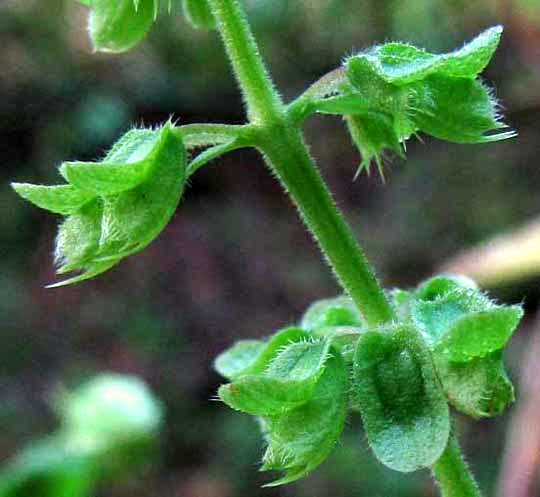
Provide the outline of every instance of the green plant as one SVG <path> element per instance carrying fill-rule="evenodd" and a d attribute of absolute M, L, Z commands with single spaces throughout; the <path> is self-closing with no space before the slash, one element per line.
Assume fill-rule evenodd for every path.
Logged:
<path fill-rule="evenodd" d="M 0 497 L 26 497 L 31 494 L 46 497 L 86 497 L 92 494 L 100 481 L 113 478 L 141 466 L 151 456 L 158 437 L 163 416 L 162 405 L 145 384 L 138 378 L 105 373 L 101 373 L 85 382 L 73 390 L 56 392 L 52 399 L 53 406 L 60 420 L 60 425 L 56 432 L 43 439 L 33 442 L 10 461 L 0 471 Z"/>
<path fill-rule="evenodd" d="M 75 283 L 100 274 L 151 242 L 170 219 L 181 197 L 185 183 L 200 168 L 221 155 L 238 148 L 253 147 L 262 152 L 271 173 L 282 183 L 342 286 L 346 295 L 313 303 L 298 325 L 280 330 L 264 341 L 241 341 L 217 358 L 216 369 L 231 382 L 219 389 L 219 397 L 231 407 L 257 417 L 267 444 L 262 469 L 283 471 L 284 475 L 268 485 L 287 483 L 306 475 L 326 458 L 340 436 L 349 409 L 360 410 L 369 443 L 377 458 L 391 469 L 407 472 L 430 467 L 445 497 L 465 497 L 481 495 L 452 434 L 448 404 L 475 418 L 497 415 L 513 400 L 513 388 L 503 369 L 502 351 L 522 316 L 522 307 L 496 305 L 470 279 L 440 275 L 422 283 L 416 289 L 384 291 L 336 206 L 305 145 L 301 128 L 307 118 L 316 113 L 342 115 L 363 159 L 357 171 L 368 170 L 374 161 L 382 175 L 382 154 L 386 151 L 403 157 L 406 140 L 419 132 L 458 143 L 487 143 L 515 136 L 501 121 L 495 98 L 477 78 L 493 56 L 503 29 L 490 28 L 459 50 L 438 56 L 404 43 L 385 43 L 348 57 L 341 67 L 322 77 L 291 103 L 285 104 L 276 90 L 259 53 L 239 0 L 185 0 L 182 8 L 194 27 L 218 28 L 245 102 L 248 120 L 245 125 L 199 124 L 177 126 L 170 121 L 157 130 L 134 129 L 121 138 L 99 163 L 69 162 L 59 167 L 66 184 L 57 186 L 13 184 L 17 193 L 40 207 L 67 216 L 59 228 L 55 257 L 61 274 L 77 270 L 80 274 L 52 286 Z M 91 9 L 89 31 L 96 50 L 119 52 L 132 48 L 149 30 L 159 10 L 158 0 L 85 0 Z M 189 159 L 185 150 L 206 149 Z"/>

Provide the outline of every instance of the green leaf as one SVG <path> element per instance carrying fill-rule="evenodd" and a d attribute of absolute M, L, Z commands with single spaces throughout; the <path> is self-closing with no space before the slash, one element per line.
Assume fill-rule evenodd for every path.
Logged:
<path fill-rule="evenodd" d="M 249 375 L 240 377 L 231 384 L 223 385 L 218 389 L 218 395 L 220 399 L 233 409 L 257 416 L 275 416 L 283 413 L 307 402 L 311 396 L 315 385 L 315 381 L 298 383 L 285 380 L 262 376 Z"/>
<path fill-rule="evenodd" d="M 184 13 L 188 21 L 193 27 L 197 28 L 210 30 L 216 28 L 216 21 L 212 13 L 207 0 L 183 0 L 182 4 Z"/>
<path fill-rule="evenodd" d="M 473 40 L 462 48 L 447 54 L 435 55 L 407 44 L 399 43 L 389 43 L 375 47 L 365 52 L 352 57 L 347 61 L 347 70 L 354 70 L 361 58 L 368 63 L 372 72 L 389 83 L 400 86 L 421 80 L 434 73 L 444 74 L 453 78 L 475 78 L 487 65 L 491 59 L 499 43 L 502 32 L 502 26 L 495 26 L 483 32 Z"/>
<path fill-rule="evenodd" d="M 354 373 L 353 394 L 360 410 L 370 446 L 379 460 L 392 469 L 403 472 L 409 472 L 432 465 L 440 457 L 446 446 L 450 428 L 448 407 L 433 366 L 429 352 L 413 328 L 405 325 L 366 332 L 360 336 L 354 360 Z"/>
<path fill-rule="evenodd" d="M 514 389 L 505 371 L 502 359 L 502 349 L 483 357 L 464 362 L 450 362 L 447 357 L 440 354 L 435 354 L 434 359 L 437 371 L 446 395 L 450 402 L 457 410 L 474 418 L 489 417 L 496 416 L 502 413 L 506 407 L 514 401 Z"/>
<path fill-rule="evenodd" d="M 230 348 L 218 356 L 214 363 L 214 367 L 219 374 L 230 380 L 237 376 L 252 365 L 266 346 L 265 342 L 258 340 L 242 340 L 237 342 Z"/>
<path fill-rule="evenodd" d="M 98 250 L 101 233 L 101 227 L 103 211 L 102 203 L 100 199 L 96 199 L 85 205 L 77 212 L 67 217 L 65 221 L 60 225 L 56 240 L 55 257 L 55 262 L 58 268 L 60 274 L 78 269 L 87 269 L 92 263 L 93 258 Z"/>
<path fill-rule="evenodd" d="M 319 113 L 328 114 L 349 115 L 354 114 L 364 114 L 369 112 L 370 108 L 366 101 L 358 97 L 358 95 L 345 95 L 341 96 L 338 96 L 326 98 L 318 100 L 313 104 L 313 108 Z"/>
<path fill-rule="evenodd" d="M 437 138 L 457 143 L 486 143 L 500 140 L 515 136 L 515 132 L 489 133 L 506 127 L 500 120 L 497 103 L 481 82 L 475 80 L 463 78 L 453 78 L 436 74 L 428 77 L 419 84 L 423 85 L 426 98 L 416 103 L 418 110 L 414 113 L 413 120 L 418 129 Z"/>
<path fill-rule="evenodd" d="M 489 63 L 498 47 L 503 30 L 502 26 L 498 25 L 487 29 L 462 48 L 451 53 L 440 56 L 441 60 L 439 70 L 448 75 L 454 77 L 474 77 L 481 73 Z"/>
<path fill-rule="evenodd" d="M 301 321 L 300 327 L 308 331 L 313 331 L 324 327 L 347 326 L 360 327 L 365 326 L 365 322 L 360 312 L 353 302 L 351 298 L 347 296 L 340 296 L 333 298 L 320 300 L 310 305 L 304 314 Z"/>
<path fill-rule="evenodd" d="M 329 341 L 310 342 L 306 341 L 291 344 L 283 348 L 270 363 L 264 373 L 243 375 L 239 377 L 231 384 L 221 386 L 218 392 L 219 397 L 228 405 L 234 409 L 254 415 L 273 416 L 281 414 L 307 402 L 311 398 L 318 379 L 323 372 L 329 350 Z"/>
<path fill-rule="evenodd" d="M 513 387 L 505 372 L 502 357 L 503 349 L 522 317 L 523 311 L 520 306 L 503 306 L 494 304 L 468 277 L 444 275 L 431 278 L 420 284 L 416 290 L 409 292 L 394 290 L 392 297 L 401 321 L 412 321 L 422 334 L 424 340 L 432 352 L 437 373 L 449 402 L 458 410 L 475 418 L 499 415 L 514 399 Z"/>
<path fill-rule="evenodd" d="M 24 183 L 12 183 L 11 185 L 20 196 L 41 208 L 55 213 L 68 215 L 80 210 L 83 206 L 95 198 L 92 193 L 86 192 L 69 185 L 49 186 Z"/>
<path fill-rule="evenodd" d="M 238 342 L 230 348 L 219 355 L 215 361 L 214 366 L 217 372 L 226 378 L 231 380 L 243 375 L 263 373 L 271 362 L 285 346 L 289 345 L 296 342 L 309 339 L 309 335 L 303 330 L 297 327 L 288 327 L 277 332 L 266 341 L 252 340 L 246 340 Z"/>
<path fill-rule="evenodd" d="M 452 361 L 459 362 L 466 362 L 473 358 L 483 357 L 495 351 L 501 350 L 506 344 L 523 316 L 523 310 L 519 305 L 509 307 L 498 307 L 484 311 L 471 313 L 457 320 L 447 333 L 443 335 L 436 345 L 436 350 L 446 356 Z"/>
<path fill-rule="evenodd" d="M 93 260 L 97 262 L 104 262 L 125 257 L 141 250 L 157 237 L 169 221 L 177 208 L 185 182 L 186 153 L 180 137 L 170 131 L 170 126 L 166 125 L 159 131 L 160 137 L 158 144 L 149 156 L 150 164 L 146 180 L 134 188 L 115 195 L 107 195 L 103 197 L 103 213 L 99 249 Z"/>
<path fill-rule="evenodd" d="M 281 350 L 268 366 L 264 374 L 269 377 L 302 382 L 311 379 L 320 373 L 322 368 L 326 362 L 329 350 L 329 345 L 328 341 L 301 341 L 286 346 Z"/>
<path fill-rule="evenodd" d="M 264 486 L 276 486 L 294 481 L 309 473 L 326 459 L 335 446 L 343 430 L 348 408 L 348 372 L 344 362 L 337 350 L 332 350 L 326 364 L 324 372 L 318 382 L 311 399 L 305 404 L 282 415 L 263 419 L 267 435 L 268 447 L 264 456 L 262 470 L 280 470 L 286 472 L 283 477 Z"/>
<path fill-rule="evenodd" d="M 269 365 L 286 346 L 296 342 L 308 340 L 309 336 L 305 331 L 297 327 L 288 327 L 277 332 L 269 338 L 264 347 L 250 365 L 244 369 L 240 370 L 234 372 L 234 378 L 240 375 L 255 374 L 259 374 L 264 372 Z"/>
<path fill-rule="evenodd" d="M 446 355 L 450 361 L 466 362 L 475 357 L 482 357 L 504 347 L 521 319 L 523 312 L 520 306 L 497 306 L 492 302 L 467 279 L 436 278 L 429 281 L 420 287 L 416 294 L 421 297 L 411 305 L 411 315 L 414 323 L 422 333 L 430 347 L 440 353 Z"/>
<path fill-rule="evenodd" d="M 459 275 L 439 275 L 428 279 L 419 285 L 415 292 L 415 294 L 419 299 L 428 301 L 433 300 L 457 288 L 462 289 L 479 290 L 477 284 L 471 279 L 465 276 Z"/>
<path fill-rule="evenodd" d="M 363 332 L 365 326 L 365 322 L 361 314 L 349 296 L 341 296 L 333 298 L 318 300 L 307 309 L 302 318 L 300 326 L 305 330 L 309 331 L 310 335 L 322 339 L 328 339 L 337 350 L 343 355 L 346 360 L 351 360 L 359 333 Z"/>
<path fill-rule="evenodd" d="M 131 49 L 143 39 L 154 22 L 156 11 L 156 5 L 153 0 L 138 0 L 137 5 L 131 0 L 92 0 L 91 9 L 88 25 L 90 36 L 95 50 L 105 52 L 121 53 Z"/>
<path fill-rule="evenodd" d="M 117 260 L 107 262 L 103 262 L 89 263 L 86 267 L 80 268 L 83 272 L 80 274 L 66 279 L 56 283 L 47 285 L 46 288 L 50 289 L 57 288 L 74 284 L 82 282 L 95 277 L 107 271 L 113 267 L 120 261 Z M 60 270 L 59 273 L 63 273 Z"/>
<path fill-rule="evenodd" d="M 369 173 L 371 163 L 375 161 L 381 177 L 383 177 L 383 166 L 381 156 L 382 152 L 387 149 L 404 158 L 403 150 L 400 144 L 400 139 L 395 129 L 392 116 L 384 113 L 372 112 L 363 115 L 353 115 L 345 117 L 351 137 L 358 148 L 362 156 L 362 160 L 358 170 L 358 173 L 364 170 Z"/>
<path fill-rule="evenodd" d="M 155 130 L 149 129 L 139 129 L 135 128 L 124 134 L 111 148 L 104 158 L 104 162 L 117 163 L 135 163 L 145 158 L 152 151 L 159 139 L 159 135 Z M 170 127 L 170 121 L 167 125 Z"/>
<path fill-rule="evenodd" d="M 170 145 L 168 137 L 165 133 L 157 133 L 151 130 L 137 129 L 125 134 L 113 148 L 105 158 L 103 162 L 94 163 L 82 162 L 66 162 L 61 166 L 60 171 L 63 177 L 70 183 L 79 189 L 88 191 L 100 196 L 117 194 L 134 188 L 144 182 L 165 148 Z"/>
<path fill-rule="evenodd" d="M 411 313 L 412 319 L 416 326 L 422 333 L 428 344 L 433 347 L 439 342 L 442 338 L 455 324 L 459 319 L 466 316 L 471 313 L 487 310 L 493 307 L 492 303 L 484 294 L 476 290 L 457 286 L 436 297 L 425 300 L 420 299 L 411 304 Z"/>

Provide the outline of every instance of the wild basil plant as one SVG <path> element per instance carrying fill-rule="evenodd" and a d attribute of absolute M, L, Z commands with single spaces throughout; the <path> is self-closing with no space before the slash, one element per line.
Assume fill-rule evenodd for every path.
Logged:
<path fill-rule="evenodd" d="M 384 43 L 347 57 L 338 68 L 319 79 L 294 101 L 285 104 L 276 89 L 259 52 L 240 0 L 183 0 L 184 14 L 194 27 L 218 30 L 245 103 L 247 118 L 245 125 L 205 124 L 178 125 L 170 121 L 155 129 L 134 129 L 125 134 L 99 162 L 66 162 L 58 169 L 65 183 L 53 186 L 14 183 L 15 190 L 31 203 L 65 217 L 57 234 L 55 256 L 59 274 L 77 272 L 54 286 L 79 282 L 105 272 L 155 239 L 174 213 L 188 179 L 207 163 L 237 148 L 253 147 L 261 153 L 271 174 L 280 181 L 342 287 L 344 296 L 316 301 L 294 325 L 277 331 L 264 340 L 241 340 L 217 358 L 215 367 L 229 382 L 219 389 L 219 398 L 230 407 L 256 417 L 267 445 L 261 469 L 281 471 L 281 476 L 267 485 L 287 484 L 306 475 L 324 461 L 339 440 L 349 411 L 359 410 L 372 452 L 385 466 L 405 473 L 429 467 L 444 497 L 473 497 L 481 494 L 462 457 L 451 426 L 449 405 L 474 418 L 497 416 L 514 400 L 513 388 L 505 372 L 502 359 L 504 347 L 523 316 L 522 307 L 497 305 L 468 278 L 446 275 L 434 277 L 409 290 L 382 289 L 355 238 L 335 204 L 304 142 L 302 127 L 306 119 L 315 114 L 341 115 L 362 157 L 358 172 L 375 164 L 382 175 L 382 155 L 388 153 L 403 157 L 407 140 L 420 133 L 462 144 L 495 142 L 515 136 L 501 121 L 498 102 L 478 76 L 493 57 L 503 29 L 492 27 L 461 48 L 447 54 L 435 54 L 405 43 Z M 154 0 L 84 0 L 89 9 L 89 33 L 96 51 L 123 52 L 134 47 L 151 28 L 157 15 L 171 8 Z"/>

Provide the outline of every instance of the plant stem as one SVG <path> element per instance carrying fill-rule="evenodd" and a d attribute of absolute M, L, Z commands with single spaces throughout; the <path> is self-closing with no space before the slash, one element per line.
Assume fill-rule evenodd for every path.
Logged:
<path fill-rule="evenodd" d="M 296 205 L 303 220 L 316 240 L 338 279 L 363 314 L 369 325 L 382 324 L 395 318 L 394 314 L 362 251 L 332 199 L 305 146 L 302 135 L 291 117 L 287 114 L 266 70 L 242 8 L 237 0 L 209 0 L 238 83 L 243 93 L 248 109 L 248 117 L 258 129 L 258 148 L 263 152 L 268 164 Z"/>
<path fill-rule="evenodd" d="M 336 276 L 358 307 L 370 325 L 382 324 L 393 319 L 394 314 L 363 253 L 335 204 L 325 184 L 308 153 L 299 130 L 286 124 L 277 127 L 265 134 L 260 146 L 270 166 L 278 177 L 296 205 L 302 218 L 316 240 L 331 266 Z"/>
<path fill-rule="evenodd" d="M 432 473 L 440 488 L 442 497 L 481 497 L 480 491 L 461 453 L 456 437 L 452 434 L 450 437 L 447 447 L 440 458 L 432 468 Z"/>
<path fill-rule="evenodd" d="M 395 314 L 357 242 L 335 204 L 306 147 L 299 125 L 307 113 L 304 108 L 311 92 L 328 92 L 340 77 L 339 70 L 316 84 L 286 110 L 264 65 L 245 15 L 238 0 L 209 0 L 210 5 L 237 80 L 246 102 L 250 129 L 256 145 L 262 152 L 272 172 L 277 176 L 295 204 L 304 222 L 316 240 L 338 279 L 363 314 L 369 325 L 381 324 L 395 319 Z M 481 497 L 477 486 L 462 456 L 456 440 L 453 434 L 442 456 L 431 470 L 441 489 L 443 497 Z"/>
<path fill-rule="evenodd" d="M 229 142 L 243 135 L 249 130 L 249 126 L 243 125 L 217 124 L 204 124 L 190 124 L 178 126 L 173 128 L 173 132 L 177 132 L 182 138 L 187 148 L 192 148 L 216 145 Z"/>
<path fill-rule="evenodd" d="M 242 8 L 237 0 L 210 0 L 209 2 L 229 58 L 231 62 L 236 78 L 244 96 L 250 121 L 255 124 L 267 122 L 283 112 L 283 104 L 270 79 Z"/>

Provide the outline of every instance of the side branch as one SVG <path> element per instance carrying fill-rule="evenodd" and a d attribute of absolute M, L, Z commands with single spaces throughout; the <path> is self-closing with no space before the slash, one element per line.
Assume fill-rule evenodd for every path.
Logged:
<path fill-rule="evenodd" d="M 249 134 L 250 126 L 246 125 L 237 125 L 204 123 L 202 124 L 192 124 L 177 126 L 172 129 L 173 133 L 178 133 L 180 134 L 186 148 L 188 149 L 218 145 L 229 142 Z"/>

